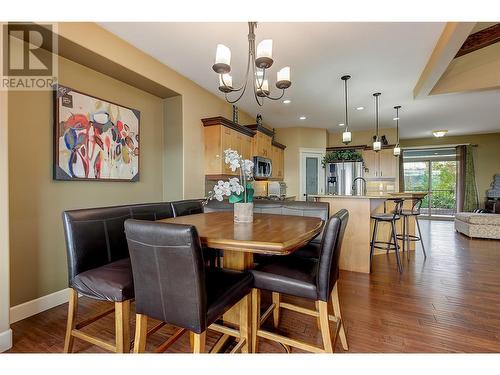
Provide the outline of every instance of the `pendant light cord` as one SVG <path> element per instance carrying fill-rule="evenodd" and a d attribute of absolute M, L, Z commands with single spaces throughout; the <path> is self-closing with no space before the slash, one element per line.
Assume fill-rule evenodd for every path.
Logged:
<path fill-rule="evenodd" d="M 348 94 L 347 79 L 344 80 L 345 86 L 345 116 L 346 128 L 346 132 L 349 131 L 348 113 Z"/>
<path fill-rule="evenodd" d="M 379 96 L 380 94 L 376 95 L 375 94 L 376 100 L 376 141 L 379 141 Z"/>

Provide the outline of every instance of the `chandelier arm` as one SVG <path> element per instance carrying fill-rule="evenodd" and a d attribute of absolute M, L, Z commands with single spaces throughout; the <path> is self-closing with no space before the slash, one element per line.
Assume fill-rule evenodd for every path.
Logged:
<path fill-rule="evenodd" d="M 230 89 L 230 92 L 237 92 L 245 89 L 247 85 L 248 78 L 250 67 L 251 54 L 249 53 L 247 61 L 247 65 L 244 83 L 238 88 L 237 89 L 231 88 L 225 83 L 223 74 L 221 74 L 221 78 L 222 82 L 226 88 Z"/>
<path fill-rule="evenodd" d="M 262 90 L 262 88 L 265 78 L 266 68 L 262 69 L 263 73 L 261 82 L 259 82 L 259 80 L 258 76 L 255 72 L 255 66 L 254 68 L 254 76 L 256 79 L 257 84 L 257 88 L 258 90 Z"/>
<path fill-rule="evenodd" d="M 241 92 L 241 94 L 234 100 L 230 100 L 228 97 L 228 93 L 225 93 L 225 98 L 228 103 L 233 104 L 237 102 L 241 99 L 244 94 L 246 90 L 247 85 L 246 82 L 242 88 L 240 88 Z"/>
<path fill-rule="evenodd" d="M 261 102 L 257 94 L 256 83 L 254 79 L 253 81 L 253 91 L 254 97 L 256 101 L 259 106 L 263 106 L 263 98 Z M 253 73 L 255 76 L 255 67 L 253 67 Z"/>
<path fill-rule="evenodd" d="M 273 97 L 269 95 L 264 93 L 265 97 L 271 100 L 279 100 L 284 96 L 285 90 L 286 89 L 282 89 L 282 92 L 280 96 L 278 97 Z"/>

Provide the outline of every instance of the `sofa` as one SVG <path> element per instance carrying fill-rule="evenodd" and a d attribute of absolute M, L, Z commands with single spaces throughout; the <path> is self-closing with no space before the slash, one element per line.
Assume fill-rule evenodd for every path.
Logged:
<path fill-rule="evenodd" d="M 461 212 L 455 215 L 455 230 L 471 238 L 500 239 L 500 214 L 478 213 Z"/>

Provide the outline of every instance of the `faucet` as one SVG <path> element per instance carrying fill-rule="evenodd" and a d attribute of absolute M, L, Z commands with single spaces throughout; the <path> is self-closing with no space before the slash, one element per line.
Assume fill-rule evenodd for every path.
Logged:
<path fill-rule="evenodd" d="M 366 195 L 367 193 L 367 182 L 365 178 L 361 177 L 356 177 L 353 181 L 352 183 L 351 192 L 354 196 L 354 194 L 356 191 L 356 182 L 357 180 L 361 180 L 365 182 L 364 183 L 363 195 Z"/>

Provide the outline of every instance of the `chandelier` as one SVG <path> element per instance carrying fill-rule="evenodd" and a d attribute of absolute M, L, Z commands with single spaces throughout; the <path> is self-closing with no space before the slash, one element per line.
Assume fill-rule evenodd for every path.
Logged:
<path fill-rule="evenodd" d="M 262 40 L 255 49 L 255 35 L 254 31 L 257 26 L 257 22 L 249 22 L 248 47 L 248 54 L 246 72 L 244 81 L 240 87 L 234 87 L 230 73 L 231 69 L 230 63 L 231 57 L 231 52 L 229 48 L 221 43 L 217 45 L 215 64 L 212 67 L 215 72 L 219 74 L 219 90 L 225 94 L 226 101 L 233 104 L 239 101 L 245 93 L 248 83 L 250 68 L 252 72 L 252 83 L 255 99 L 260 107 L 262 106 L 265 98 L 273 100 L 279 100 L 284 96 L 285 90 L 291 86 L 290 75 L 290 67 L 286 66 L 277 72 L 277 80 L 275 86 L 281 91 L 281 95 L 276 97 L 271 96 L 269 88 L 269 81 L 266 77 L 266 70 L 270 68 L 274 61 L 272 57 L 272 40 L 268 39 Z M 232 99 L 228 96 L 234 93 L 238 93 Z"/>

